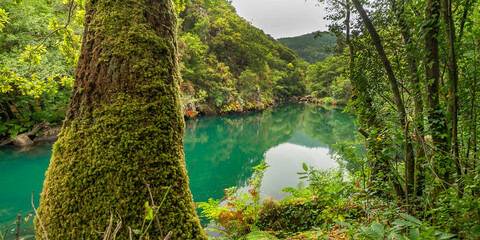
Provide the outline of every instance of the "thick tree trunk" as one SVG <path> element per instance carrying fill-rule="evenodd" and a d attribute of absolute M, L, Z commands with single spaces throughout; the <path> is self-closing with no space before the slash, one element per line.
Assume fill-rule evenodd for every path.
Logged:
<path fill-rule="evenodd" d="M 179 89 L 176 34 L 177 23 L 171 0 L 135 0 L 131 1 L 95 0 L 87 3 L 82 49 L 76 71 L 76 77 L 67 114 L 59 140 L 55 143 L 50 165 L 47 171 L 38 213 L 50 239 L 99 239 L 104 237 L 97 232 L 103 232 L 109 226 L 110 216 L 114 217 L 114 227 L 120 219 L 122 230 L 116 235 L 116 239 L 129 239 L 129 229 L 142 229 L 146 201 L 152 203 L 144 180 L 149 183 L 154 200 L 158 207 L 159 224 L 152 224 L 148 232 L 150 239 L 163 239 L 171 230 L 173 239 L 206 239 L 199 222 L 189 188 L 183 150 L 184 121 L 182 116 Z M 37 235 L 43 234 L 37 217 L 36 222 Z"/>
<path fill-rule="evenodd" d="M 353 3 L 356 9 L 359 13 L 372 39 L 372 42 L 375 47 L 380 58 L 386 71 L 390 84 L 392 90 L 393 96 L 399 116 L 399 120 L 400 126 L 405 127 L 407 126 L 407 117 L 396 79 L 395 78 L 393 70 L 383 48 L 380 37 L 377 32 L 371 21 L 362 6 L 358 0 L 352 0 Z M 405 189 L 406 193 L 407 194 L 411 193 L 414 185 L 414 174 L 415 170 L 414 157 L 412 145 L 410 140 L 408 136 L 405 136 L 406 141 L 405 152 L 405 158 L 406 178 L 405 178 L 407 189 Z"/>

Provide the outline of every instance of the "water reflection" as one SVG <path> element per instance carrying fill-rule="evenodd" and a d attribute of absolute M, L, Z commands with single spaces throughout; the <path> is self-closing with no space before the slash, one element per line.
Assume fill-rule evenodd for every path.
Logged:
<path fill-rule="evenodd" d="M 308 147 L 297 145 L 290 143 L 283 143 L 268 150 L 265 155 L 266 163 L 270 166 L 264 174 L 261 187 L 260 189 L 262 198 L 267 196 L 279 200 L 283 198 L 282 189 L 288 187 L 296 187 L 300 181 L 297 172 L 303 172 L 302 163 L 306 163 L 308 166 L 312 166 L 316 169 L 326 169 L 339 166 L 336 162 L 331 159 L 331 154 L 328 148 L 320 147 Z"/>
<path fill-rule="evenodd" d="M 187 128 L 184 140 L 186 159 L 191 181 L 190 185 L 195 201 L 206 201 L 210 198 L 218 199 L 223 197 L 223 189 L 233 186 L 245 186 L 253 173 L 252 167 L 258 165 L 264 158 L 270 167 L 265 174 L 261 190 L 267 195 L 277 198 L 281 198 L 280 190 L 285 187 L 297 185 L 298 179 L 296 172 L 301 171 L 301 163 L 305 162 L 319 169 L 326 169 L 337 165 L 332 158 L 333 149 L 332 144 L 347 140 L 352 141 L 355 133 L 355 127 L 350 115 L 343 113 L 341 109 L 321 107 L 317 105 L 283 104 L 263 112 L 244 116 L 216 117 L 201 118 L 187 122 Z"/>
<path fill-rule="evenodd" d="M 301 171 L 302 162 L 321 168 L 328 168 L 336 164 L 331 158 L 333 150 L 332 143 L 353 139 L 355 127 L 349 115 L 342 113 L 340 109 L 328 109 L 317 105 L 283 104 L 263 112 L 244 116 L 208 117 L 187 121 L 184 142 L 184 148 L 190 179 L 190 187 L 195 201 L 206 201 L 210 198 L 218 199 L 222 198 L 224 189 L 233 186 L 245 186 L 253 173 L 252 167 L 256 166 L 265 158 L 270 167 L 265 174 L 261 191 L 275 198 L 281 198 L 280 189 L 298 184 L 298 178 L 295 172 Z M 35 203 L 38 204 L 38 199 L 51 155 L 51 143 L 24 151 L 17 148 L 0 148 L 0 227 L 15 220 L 18 213 L 26 214 L 32 210 L 30 202 L 31 190 L 35 191 Z"/>

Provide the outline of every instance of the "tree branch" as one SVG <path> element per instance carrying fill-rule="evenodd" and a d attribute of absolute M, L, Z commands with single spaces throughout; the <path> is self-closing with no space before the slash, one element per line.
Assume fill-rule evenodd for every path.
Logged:
<path fill-rule="evenodd" d="M 47 234 L 47 233 L 44 226 L 38 213 L 34 205 L 33 196 L 34 191 L 32 189 L 31 202 L 32 206 L 37 217 L 41 226 L 44 235 L 46 240 L 49 240 Z"/>

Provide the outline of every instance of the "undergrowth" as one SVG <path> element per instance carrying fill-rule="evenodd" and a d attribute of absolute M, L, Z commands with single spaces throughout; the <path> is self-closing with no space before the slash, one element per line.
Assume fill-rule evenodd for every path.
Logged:
<path fill-rule="evenodd" d="M 233 187 L 226 190 L 226 196 L 219 200 L 211 200 L 199 204 L 203 214 L 211 221 L 207 230 L 220 232 L 222 236 L 216 239 L 395 239 L 402 240 L 433 239 L 458 239 L 458 235 L 447 233 L 427 219 L 420 220 L 423 216 L 418 216 L 400 201 L 391 201 L 375 196 L 360 184 L 365 178 L 359 174 L 347 174 L 339 169 L 316 170 L 303 164 L 303 171 L 296 174 L 307 183 L 302 182 L 295 188 L 289 187 L 282 190 L 285 195 L 284 199 L 279 201 L 269 198 L 260 199 L 259 192 L 261 179 L 268 166 L 264 162 L 255 168 L 256 171 L 248 187 L 244 188 Z"/>

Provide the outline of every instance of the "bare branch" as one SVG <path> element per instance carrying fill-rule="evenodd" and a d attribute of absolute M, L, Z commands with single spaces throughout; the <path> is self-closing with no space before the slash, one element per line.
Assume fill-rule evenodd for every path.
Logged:
<path fill-rule="evenodd" d="M 33 196 L 34 191 L 32 189 L 31 202 L 32 206 L 36 215 L 38 219 L 40 224 L 43 231 L 44 236 L 46 240 L 48 240 L 48 238 L 47 233 L 43 224 L 41 220 L 40 216 L 37 211 L 34 205 Z"/>
<path fill-rule="evenodd" d="M 119 218 L 119 222 L 118 222 L 116 227 L 110 238 L 110 240 L 114 240 L 116 235 L 121 228 L 122 227 L 122 223 L 123 221 L 121 217 L 118 213 L 117 211 L 117 214 Z"/>
<path fill-rule="evenodd" d="M 170 231 L 167 235 L 163 240 L 169 240 L 173 234 L 173 231 Z"/>
<path fill-rule="evenodd" d="M 110 234 L 113 223 L 113 214 L 111 213 L 109 224 L 105 232 L 104 231 L 104 236 L 103 240 L 108 240 L 108 238 Z"/>
<path fill-rule="evenodd" d="M 128 226 L 129 234 L 129 239 L 132 240 L 133 240 L 132 234 L 132 230 L 130 226 Z"/>
<path fill-rule="evenodd" d="M 146 185 L 150 196 L 152 205 L 154 209 L 156 209 L 155 202 L 154 204 L 154 199 L 151 191 L 150 186 L 143 177 L 142 179 Z M 163 233 L 161 225 L 157 214 L 155 214 L 156 223 L 158 228 L 159 228 L 161 237 L 162 240 L 163 238 Z"/>

